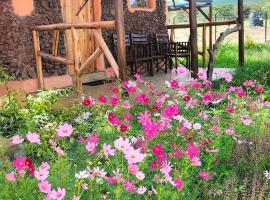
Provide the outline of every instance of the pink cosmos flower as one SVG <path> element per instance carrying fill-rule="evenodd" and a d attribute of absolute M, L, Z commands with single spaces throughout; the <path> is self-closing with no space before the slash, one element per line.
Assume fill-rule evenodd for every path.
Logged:
<path fill-rule="evenodd" d="M 107 177 L 106 179 L 109 184 L 115 184 L 117 182 L 117 178 L 115 177 Z"/>
<path fill-rule="evenodd" d="M 88 190 L 89 188 L 87 183 L 83 183 L 82 188 L 84 190 Z"/>
<path fill-rule="evenodd" d="M 141 195 L 143 195 L 147 190 L 148 189 L 144 186 L 139 186 L 137 189 L 137 193 Z"/>
<path fill-rule="evenodd" d="M 129 120 L 133 119 L 133 115 L 132 114 L 124 113 L 123 115 L 125 119 Z"/>
<path fill-rule="evenodd" d="M 88 142 L 86 145 L 86 150 L 91 154 L 93 154 L 95 152 L 96 148 L 96 144 L 92 142 Z"/>
<path fill-rule="evenodd" d="M 12 137 L 12 144 L 16 144 L 15 145 L 23 143 L 24 139 L 19 136 L 20 135 L 16 135 Z"/>
<path fill-rule="evenodd" d="M 270 180 L 270 172 L 266 170 L 264 173 L 265 177 Z"/>
<path fill-rule="evenodd" d="M 114 156 L 115 154 L 115 150 L 111 148 L 111 145 L 103 144 L 102 149 L 103 147 L 103 151 L 104 153 L 106 158 L 108 159 L 109 156 Z"/>
<path fill-rule="evenodd" d="M 139 118 L 138 116 L 139 121 L 142 125 L 146 123 L 146 121 L 151 121 L 151 115 L 147 112 L 149 111 L 146 111 L 143 113 L 140 112 L 139 114 Z"/>
<path fill-rule="evenodd" d="M 202 171 L 198 171 L 200 172 L 198 173 L 200 178 L 205 179 L 207 180 L 211 178 L 211 177 L 207 172 L 200 170 Z"/>
<path fill-rule="evenodd" d="M 228 105 L 227 109 L 226 107 L 226 112 L 229 113 L 233 113 L 234 111 L 234 107 L 230 105 Z"/>
<path fill-rule="evenodd" d="M 196 80 L 193 80 L 192 83 L 192 88 L 196 90 L 199 90 L 202 86 L 202 84 Z"/>
<path fill-rule="evenodd" d="M 189 73 L 188 69 L 184 66 L 183 65 L 180 65 L 176 68 L 176 72 L 179 77 L 185 76 Z"/>
<path fill-rule="evenodd" d="M 208 105 L 212 100 L 212 94 L 210 93 L 206 93 L 208 94 L 204 94 L 202 98 L 202 102 L 204 105 Z"/>
<path fill-rule="evenodd" d="M 12 173 L 7 173 L 5 177 L 7 181 L 8 180 L 10 182 L 15 182 L 16 181 L 16 177 L 14 172 L 10 172 Z"/>
<path fill-rule="evenodd" d="M 143 133 L 147 138 L 148 139 L 153 139 L 157 134 L 158 136 L 158 124 L 154 122 L 150 121 L 146 121 L 143 125 L 142 123 L 143 127 Z"/>
<path fill-rule="evenodd" d="M 41 144 L 40 137 L 38 134 L 29 132 L 28 133 L 26 136 L 29 142 L 32 143 Z"/>
<path fill-rule="evenodd" d="M 19 170 L 20 171 L 26 168 L 25 161 L 26 163 L 26 158 L 18 158 L 14 160 L 13 163 L 13 167 Z"/>
<path fill-rule="evenodd" d="M 72 200 L 80 200 L 80 197 L 76 196 L 74 196 L 73 195 Z"/>
<path fill-rule="evenodd" d="M 41 166 L 40 164 L 40 168 L 41 170 L 45 170 L 49 171 L 50 167 L 50 165 L 46 162 L 42 162 Z"/>
<path fill-rule="evenodd" d="M 242 122 L 246 125 L 250 125 L 252 122 L 252 121 L 249 117 L 248 115 L 242 115 L 240 118 Z"/>
<path fill-rule="evenodd" d="M 245 80 L 245 82 L 243 84 L 244 86 L 249 87 L 255 87 L 256 86 L 256 82 L 252 80 Z"/>
<path fill-rule="evenodd" d="M 162 145 L 158 144 L 156 145 L 152 148 L 152 152 L 156 155 L 158 155 L 156 156 L 160 155 L 164 153 Z"/>
<path fill-rule="evenodd" d="M 207 76 L 206 71 L 202 70 L 201 69 L 198 73 L 198 78 L 202 80 L 207 80 Z"/>
<path fill-rule="evenodd" d="M 200 130 L 202 126 L 201 125 L 200 123 L 194 123 L 193 125 L 193 129 L 196 130 Z"/>
<path fill-rule="evenodd" d="M 169 175 L 172 169 L 172 165 L 171 167 L 170 162 L 165 161 L 162 165 L 160 169 L 161 173 L 162 173 L 166 176 L 170 176 Z"/>
<path fill-rule="evenodd" d="M 163 112 L 162 115 L 167 118 L 171 118 L 170 119 L 174 117 L 174 116 L 179 114 L 179 110 L 178 106 L 174 105 L 170 105 L 170 106 L 165 107 Z"/>
<path fill-rule="evenodd" d="M 197 157 L 200 155 L 200 150 L 194 143 L 190 143 L 187 148 L 187 151 L 188 155 L 190 158 Z"/>
<path fill-rule="evenodd" d="M 138 171 L 135 176 L 137 176 L 135 177 L 139 180 L 143 180 L 145 178 L 145 174 L 141 171 Z"/>
<path fill-rule="evenodd" d="M 111 106 L 116 106 L 119 102 L 119 98 L 115 95 L 113 96 L 112 96 L 110 100 L 111 104 Z"/>
<path fill-rule="evenodd" d="M 43 181 L 38 184 L 38 185 L 40 192 L 47 194 L 49 194 L 51 191 L 51 183 L 50 185 L 48 181 Z"/>
<path fill-rule="evenodd" d="M 131 108 L 131 106 L 129 102 L 130 101 L 124 101 L 122 105 L 123 108 L 127 109 Z"/>
<path fill-rule="evenodd" d="M 107 103 L 107 97 L 102 95 L 101 94 L 98 98 L 99 102 L 105 104 Z"/>
<path fill-rule="evenodd" d="M 197 166 L 201 166 L 202 164 L 199 157 L 193 157 L 191 158 L 190 159 L 190 160 L 192 164 L 192 165 Z"/>
<path fill-rule="evenodd" d="M 135 175 L 138 171 L 138 166 L 135 164 L 130 164 L 128 167 L 128 172 L 131 174 Z"/>
<path fill-rule="evenodd" d="M 181 191 L 183 189 L 184 185 L 183 181 L 179 178 L 176 178 L 174 181 L 175 186 L 177 189 L 177 190 Z"/>
<path fill-rule="evenodd" d="M 64 198 L 66 194 L 66 190 L 63 188 L 58 188 L 56 192 L 56 190 L 51 191 L 50 196 L 49 194 L 50 198 L 51 198 L 55 200 L 60 200 L 64 199 Z"/>
<path fill-rule="evenodd" d="M 125 157 L 129 164 L 139 163 L 142 162 L 146 155 L 146 154 L 141 153 L 140 150 L 141 149 L 134 150 L 136 149 L 130 149 L 130 150 L 123 152 L 125 153 Z"/>
<path fill-rule="evenodd" d="M 44 181 L 48 178 L 49 174 L 49 171 L 45 170 L 42 170 L 42 169 L 38 171 L 34 171 L 34 175 L 36 179 L 40 181 Z"/>
<path fill-rule="evenodd" d="M 225 77 L 225 80 L 229 83 L 233 81 L 233 77 L 231 73 L 226 73 L 224 79 Z"/>
<path fill-rule="evenodd" d="M 130 193 L 134 193 L 135 191 L 135 187 L 133 183 L 134 182 L 129 181 L 131 180 L 126 180 L 123 185 L 125 187 L 125 191 Z"/>
<path fill-rule="evenodd" d="M 70 125 L 66 123 L 63 125 L 59 125 L 56 131 L 57 137 L 70 137 L 73 132 L 73 127 Z"/>
<path fill-rule="evenodd" d="M 150 100 L 145 93 L 142 93 L 142 94 L 135 97 L 136 102 L 139 104 L 146 105 L 150 103 Z"/>
<path fill-rule="evenodd" d="M 100 169 L 99 167 L 95 167 L 93 170 L 93 173 L 98 176 L 102 178 L 106 178 L 105 177 L 107 173 L 104 169 Z"/>
<path fill-rule="evenodd" d="M 243 98 L 246 94 L 242 87 L 238 87 L 238 89 L 237 87 L 235 91 L 236 93 L 239 98 Z"/>
<path fill-rule="evenodd" d="M 114 147 L 118 150 L 123 152 L 128 150 L 131 149 L 131 145 L 128 138 L 125 138 L 125 139 L 121 137 L 119 138 L 118 139 L 114 141 Z"/>

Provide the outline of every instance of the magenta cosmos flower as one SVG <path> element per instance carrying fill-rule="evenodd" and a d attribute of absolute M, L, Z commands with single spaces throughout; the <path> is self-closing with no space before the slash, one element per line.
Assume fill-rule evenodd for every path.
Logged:
<path fill-rule="evenodd" d="M 48 183 L 48 181 L 43 181 L 38 184 L 38 185 L 40 192 L 47 194 L 51 192 L 51 184 Z"/>
<path fill-rule="evenodd" d="M 26 163 L 26 158 L 17 158 L 17 159 L 13 161 L 13 167 L 19 170 L 20 171 L 26 168 L 25 161 Z"/>
<path fill-rule="evenodd" d="M 40 137 L 38 134 L 30 132 L 28 132 L 28 134 L 26 136 L 29 142 L 32 143 L 41 144 Z"/>
<path fill-rule="evenodd" d="M 102 95 L 101 94 L 98 98 L 99 102 L 105 104 L 107 103 L 107 97 Z"/>
<path fill-rule="evenodd" d="M 188 155 L 190 158 L 197 157 L 200 155 L 200 149 L 194 144 L 190 143 L 187 148 L 187 151 Z"/>
<path fill-rule="evenodd" d="M 66 123 L 63 125 L 59 125 L 56 131 L 58 137 L 70 137 L 73 132 L 73 127 L 70 125 Z"/>
<path fill-rule="evenodd" d="M 19 136 L 20 135 L 16 135 L 12 137 L 12 144 L 19 144 L 23 143 L 24 139 Z"/>
<path fill-rule="evenodd" d="M 184 185 L 183 181 L 179 178 L 176 178 L 174 181 L 175 187 L 178 189 L 176 190 L 180 190 L 179 191 L 183 189 Z"/>
<path fill-rule="evenodd" d="M 203 171 L 199 171 L 199 173 L 198 173 L 200 178 L 205 179 L 207 180 L 211 178 L 211 177 L 207 172 Z"/>

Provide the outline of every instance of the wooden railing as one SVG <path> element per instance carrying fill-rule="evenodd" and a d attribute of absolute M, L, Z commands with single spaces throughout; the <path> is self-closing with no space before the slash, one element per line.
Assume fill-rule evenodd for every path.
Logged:
<path fill-rule="evenodd" d="M 66 65 L 71 65 L 74 67 L 75 75 L 75 81 L 77 93 L 81 95 L 83 92 L 81 77 L 86 70 L 89 65 L 93 64 L 102 53 L 104 54 L 115 73 L 118 78 L 119 76 L 119 68 L 113 56 L 105 42 L 101 34 L 95 29 L 115 29 L 116 27 L 115 21 L 102 21 L 98 22 L 87 23 L 71 24 L 55 24 L 47 25 L 33 26 L 32 28 L 34 47 L 37 69 L 38 84 L 41 89 L 45 88 L 44 84 L 44 80 L 42 70 L 42 58 L 48 60 L 52 61 L 59 62 Z M 99 46 L 94 52 L 94 53 L 87 58 L 84 63 L 80 63 L 80 51 L 78 43 L 80 38 L 78 36 L 77 29 L 91 29 L 94 37 L 97 42 Z M 59 32 L 61 30 L 71 30 L 72 34 L 73 48 L 73 58 L 66 58 L 58 56 Z M 52 53 L 50 54 L 40 51 L 39 31 L 53 31 L 53 42 Z"/>

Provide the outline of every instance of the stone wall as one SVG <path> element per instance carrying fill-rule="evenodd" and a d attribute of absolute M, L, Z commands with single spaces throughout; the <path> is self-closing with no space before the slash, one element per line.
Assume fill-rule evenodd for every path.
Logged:
<path fill-rule="evenodd" d="M 157 4 L 156 9 L 154 12 L 141 11 L 137 11 L 133 13 L 131 13 L 128 9 L 127 2 L 128 1 L 124 0 L 124 5 L 125 25 L 125 29 L 127 33 L 149 33 L 152 39 L 154 39 L 156 33 L 167 33 L 166 24 L 166 1 L 164 0 L 157 0 Z M 114 8 L 114 0 L 102 0 L 102 20 L 114 20 L 115 11 Z M 103 30 L 103 35 L 106 42 L 110 47 L 112 49 L 113 42 L 112 37 L 113 31 L 107 30 Z"/>
<path fill-rule="evenodd" d="M 0 3 L 0 65 L 7 67 L 16 80 L 22 80 L 36 78 L 35 61 L 32 38 L 32 33 L 29 26 L 36 25 L 58 23 L 63 22 L 62 17 L 60 0 L 34 0 L 34 10 L 31 16 L 20 17 L 15 15 L 14 12 L 11 0 L 1 0 Z M 43 70 L 44 76 L 57 75 L 61 75 L 66 73 L 66 67 L 58 63 L 54 63 L 43 60 Z M 46 32 L 40 33 L 41 49 L 47 52 L 51 52 L 52 42 L 52 33 Z M 60 39 L 59 48 L 59 52 L 62 56 L 65 54 L 64 39 L 62 32 Z"/>

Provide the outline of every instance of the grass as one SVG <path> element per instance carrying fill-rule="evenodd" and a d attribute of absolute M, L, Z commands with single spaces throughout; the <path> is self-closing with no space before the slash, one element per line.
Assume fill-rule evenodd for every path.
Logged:
<path fill-rule="evenodd" d="M 246 44 L 245 51 L 245 67 L 261 67 L 259 66 L 268 67 L 270 68 L 270 43 L 254 43 L 252 44 Z M 238 59 L 238 45 L 234 43 L 230 43 L 228 42 L 223 44 L 219 50 L 215 65 L 217 67 L 235 68 L 239 66 Z"/>

